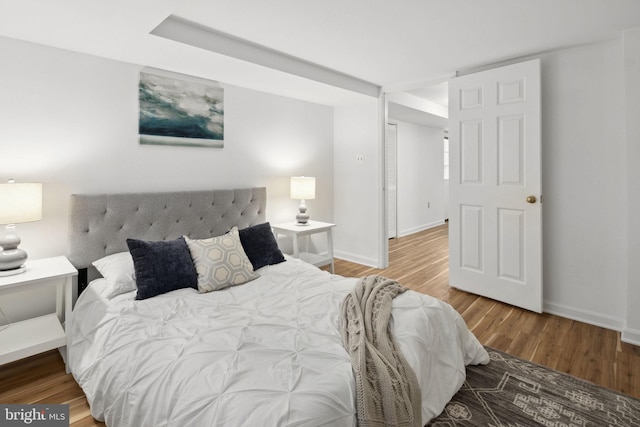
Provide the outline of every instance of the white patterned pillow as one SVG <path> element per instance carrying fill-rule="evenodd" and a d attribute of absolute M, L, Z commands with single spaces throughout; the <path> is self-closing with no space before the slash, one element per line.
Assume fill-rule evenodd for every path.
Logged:
<path fill-rule="evenodd" d="M 237 227 L 233 227 L 229 233 L 213 238 L 192 240 L 184 236 L 190 251 L 198 277 L 198 290 L 202 293 L 219 290 L 232 286 L 245 283 L 259 277 L 253 270 L 252 265 L 241 244 Z"/>

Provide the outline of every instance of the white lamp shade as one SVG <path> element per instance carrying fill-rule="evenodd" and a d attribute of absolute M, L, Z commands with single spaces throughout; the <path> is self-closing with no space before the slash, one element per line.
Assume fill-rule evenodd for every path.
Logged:
<path fill-rule="evenodd" d="M 0 224 L 13 224 L 41 220 L 42 218 L 42 183 L 5 183 L 0 185 Z"/>
<path fill-rule="evenodd" d="M 293 199 L 306 200 L 310 200 L 315 199 L 315 177 L 306 177 L 302 176 L 300 177 L 291 177 L 290 196 Z"/>

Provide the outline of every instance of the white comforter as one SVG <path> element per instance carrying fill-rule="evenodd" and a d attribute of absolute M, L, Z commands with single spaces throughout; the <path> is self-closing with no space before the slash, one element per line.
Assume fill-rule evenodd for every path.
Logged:
<path fill-rule="evenodd" d="M 357 424 L 354 380 L 349 357 L 341 343 L 339 317 L 341 301 L 354 285 L 356 279 L 331 275 L 296 259 L 289 258 L 286 262 L 258 270 L 262 277 L 243 285 L 202 295 L 191 289 L 183 289 L 142 301 L 134 301 L 135 291 L 107 299 L 104 279 L 95 280 L 78 300 L 74 312 L 69 360 L 73 375 L 86 394 L 93 416 L 111 427 L 120 426 L 195 426 L 352 426 Z M 449 305 L 426 295 L 410 291 L 395 297 L 392 314 L 393 331 L 406 358 L 415 371 L 421 386 L 423 424 L 438 414 L 464 382 L 466 364 L 487 363 L 489 359 L 485 350 L 468 330 L 460 315 Z"/>

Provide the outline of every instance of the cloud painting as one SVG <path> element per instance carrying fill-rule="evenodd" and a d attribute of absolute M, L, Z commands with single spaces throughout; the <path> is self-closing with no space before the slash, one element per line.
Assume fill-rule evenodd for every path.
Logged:
<path fill-rule="evenodd" d="M 223 89 L 214 83 L 178 75 L 171 77 L 164 74 L 141 71 L 139 82 L 139 135 L 141 144 L 198 146 L 223 148 L 224 142 L 224 102 Z"/>

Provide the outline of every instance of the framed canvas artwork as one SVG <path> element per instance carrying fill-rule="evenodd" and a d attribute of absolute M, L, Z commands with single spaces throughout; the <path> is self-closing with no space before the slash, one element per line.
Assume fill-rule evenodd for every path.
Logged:
<path fill-rule="evenodd" d="M 224 92 L 217 82 L 164 71 L 145 68 L 140 72 L 139 81 L 139 132 L 140 144 L 191 146 L 223 148 L 224 144 Z"/>

